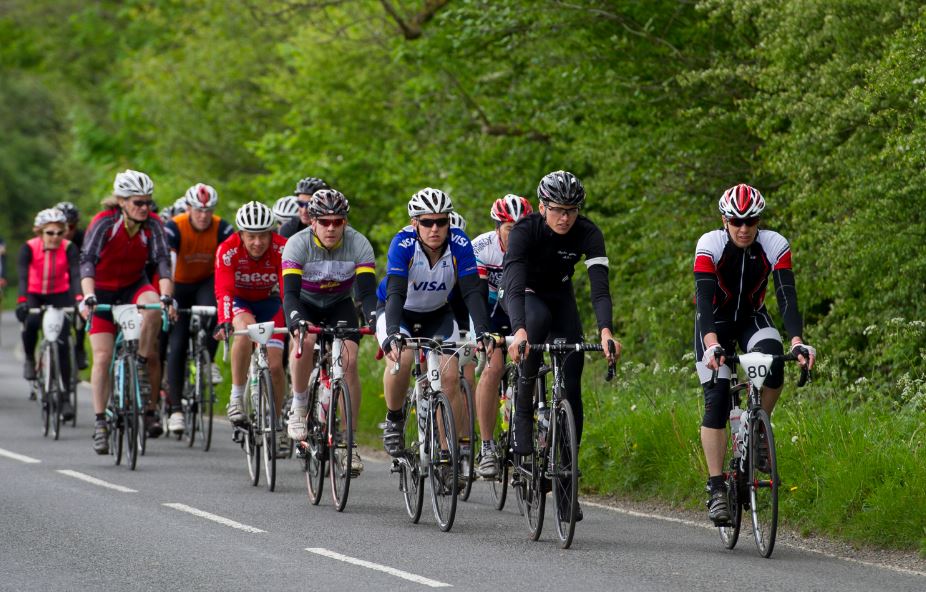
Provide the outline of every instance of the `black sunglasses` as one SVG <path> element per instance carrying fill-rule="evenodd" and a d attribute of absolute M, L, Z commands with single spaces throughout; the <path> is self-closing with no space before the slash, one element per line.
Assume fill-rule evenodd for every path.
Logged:
<path fill-rule="evenodd" d="M 297 199 L 297 206 L 300 208 L 304 208 L 308 206 L 310 202 L 308 201 L 298 201 Z"/>
<path fill-rule="evenodd" d="M 47 230 L 43 231 L 44 235 L 49 236 L 63 236 L 65 233 L 65 231 L 58 231 Z"/>
<path fill-rule="evenodd" d="M 446 218 L 430 219 L 419 219 L 418 221 L 419 225 L 426 228 L 430 228 L 436 226 L 439 228 L 443 228 L 449 224 L 449 218 L 445 217 Z"/>
<path fill-rule="evenodd" d="M 131 203 L 136 207 L 147 207 L 149 208 L 153 206 L 154 202 L 151 200 L 132 200 Z"/>
<path fill-rule="evenodd" d="M 728 218 L 727 221 L 730 224 L 735 227 L 741 227 L 744 225 L 751 227 L 755 226 L 759 223 L 760 219 L 759 217 L 751 217 L 747 218 Z"/>

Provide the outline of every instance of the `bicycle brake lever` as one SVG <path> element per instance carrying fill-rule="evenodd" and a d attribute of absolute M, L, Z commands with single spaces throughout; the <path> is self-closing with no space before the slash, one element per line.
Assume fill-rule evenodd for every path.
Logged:
<path fill-rule="evenodd" d="M 805 368 L 801 368 L 800 376 L 797 385 L 798 387 L 802 387 L 809 382 L 813 382 L 812 381 L 811 371 Z"/>

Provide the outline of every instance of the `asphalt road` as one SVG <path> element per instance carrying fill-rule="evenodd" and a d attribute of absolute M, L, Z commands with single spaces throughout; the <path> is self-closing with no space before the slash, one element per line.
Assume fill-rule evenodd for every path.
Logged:
<path fill-rule="evenodd" d="M 407 519 L 395 479 L 389 475 L 387 462 L 366 455 L 366 472 L 352 484 L 347 510 L 337 514 L 327 493 L 318 507 L 309 506 L 300 465 L 286 460 L 278 470 L 277 492 L 250 485 L 241 448 L 232 442 L 230 425 L 217 421 L 212 450 L 207 453 L 164 438 L 151 441 L 135 472 L 113 465 L 111 457 L 95 455 L 91 449 L 92 416 L 86 387 L 81 388 L 78 427 L 65 427 L 57 443 L 41 436 L 38 404 L 27 399 L 28 389 L 12 349 L 19 331 L 9 314 L 4 314 L 0 355 L 0 590 L 225 590 L 229 589 L 318 590 L 423 590 L 436 585 L 471 590 L 600 590 L 679 591 L 747 589 L 754 590 L 820 590 L 861 591 L 926 590 L 926 575 L 858 563 L 780 545 L 770 560 L 759 558 L 747 530 L 735 551 L 723 550 L 716 532 L 701 525 L 623 512 L 586 502 L 572 550 L 560 550 L 550 523 L 539 543 L 527 540 L 524 522 L 511 502 L 502 513 L 493 509 L 487 485 L 476 482 L 471 501 L 461 504 L 451 533 L 439 532 L 427 504 L 420 524 L 414 526 Z"/>

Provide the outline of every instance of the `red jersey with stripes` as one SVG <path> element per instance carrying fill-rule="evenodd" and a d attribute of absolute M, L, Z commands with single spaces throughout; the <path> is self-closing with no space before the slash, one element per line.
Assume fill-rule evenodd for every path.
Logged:
<path fill-rule="evenodd" d="M 145 266 L 152 263 L 160 277 L 171 279 L 170 256 L 163 225 L 159 217 L 152 213 L 142 227 L 133 235 L 129 235 L 122 212 L 117 208 L 111 208 L 97 214 L 88 226 L 80 258 L 80 278 L 94 278 L 96 289 L 115 291 L 135 284 L 145 277 Z"/>
<path fill-rule="evenodd" d="M 251 258 L 241 240 L 240 234 L 236 232 L 219 246 L 215 259 L 215 288 L 219 323 L 230 322 L 233 317 L 233 302 L 236 297 L 249 302 L 255 302 L 275 298 L 281 301 L 282 287 L 282 255 L 287 239 L 276 233 L 271 233 L 271 243 L 264 255 L 258 259 Z"/>

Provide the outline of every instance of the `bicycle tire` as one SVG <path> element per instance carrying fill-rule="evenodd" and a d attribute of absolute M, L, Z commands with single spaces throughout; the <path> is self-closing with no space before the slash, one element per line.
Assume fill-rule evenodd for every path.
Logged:
<path fill-rule="evenodd" d="M 574 415 L 569 400 L 562 399 L 558 402 L 554 412 L 554 420 L 551 424 L 550 451 L 551 479 L 555 525 L 561 548 L 565 549 L 569 548 L 573 540 L 575 530 L 578 504 L 578 442 Z"/>
<path fill-rule="evenodd" d="M 79 383 L 79 372 L 76 359 L 75 344 L 69 332 L 68 337 L 68 347 L 71 372 L 68 387 L 68 395 L 72 404 L 73 415 L 70 421 L 72 427 L 76 427 L 77 413 L 77 387 Z"/>
<path fill-rule="evenodd" d="M 259 438 L 256 437 L 256 411 L 253 407 L 253 403 L 254 397 L 251 391 L 251 380 L 249 375 L 245 394 L 243 400 L 246 408 L 247 426 L 236 428 L 242 430 L 243 440 L 242 438 L 243 449 L 245 453 L 251 486 L 255 486 L 259 485 L 261 465 L 260 466 L 261 455 L 259 450 Z"/>
<path fill-rule="evenodd" d="M 124 371 L 122 359 L 117 358 L 114 362 L 111 373 L 110 388 L 109 406 L 107 410 L 107 419 L 109 423 L 109 436 L 110 452 L 114 458 L 114 464 L 118 466 L 121 464 L 123 450 L 123 436 L 122 432 L 124 429 L 121 414 L 121 390 Z"/>
<path fill-rule="evenodd" d="M 718 526 L 718 533 L 725 548 L 731 550 L 736 546 L 742 526 L 743 501 L 741 497 L 742 490 L 741 486 L 746 477 L 740 470 L 740 459 L 734 456 L 733 449 L 733 437 L 728 437 L 726 450 L 725 463 L 729 470 L 724 474 L 727 491 L 727 502 L 731 517 L 731 522 L 727 525 Z"/>
<path fill-rule="evenodd" d="M 403 493 L 406 510 L 411 522 L 415 524 L 419 522 L 423 507 L 425 479 L 421 469 L 418 427 L 417 407 L 415 401 L 414 389 L 409 389 L 406 399 L 404 411 L 405 423 L 404 432 L 406 449 L 405 454 L 407 465 L 403 463 L 399 464 L 400 484 L 400 489 Z"/>
<path fill-rule="evenodd" d="M 747 462 L 747 470 L 752 518 L 753 532 L 757 550 L 762 557 L 769 558 L 774 548 L 777 532 L 778 510 L 778 501 L 780 485 L 777 469 L 777 461 L 771 422 L 766 412 L 760 408 L 751 412 Z M 763 440 L 767 441 L 768 449 L 767 465 L 763 467 L 760 461 L 760 451 Z"/>
<path fill-rule="evenodd" d="M 185 388 L 181 398 L 181 410 L 184 417 L 185 429 L 181 435 L 185 441 L 187 447 L 191 447 L 195 444 L 197 428 L 197 415 L 198 401 L 201 391 L 201 382 L 202 378 L 199 366 L 199 362 L 195 348 L 188 353 L 192 358 L 188 357 L 185 364 L 187 372 Z"/>
<path fill-rule="evenodd" d="M 60 374 L 60 367 L 58 357 L 57 346 L 48 347 L 49 357 L 49 364 L 47 370 L 47 374 L 46 387 L 48 391 L 50 429 L 53 440 L 58 440 L 60 435 L 61 419 L 60 413 L 62 401 L 62 392 Z"/>
<path fill-rule="evenodd" d="M 427 426 L 429 453 L 429 475 L 432 507 L 435 518 L 441 531 L 446 532 L 452 528 L 459 494 L 459 462 L 456 431 L 452 409 L 445 393 L 432 391 Z M 441 459 L 441 441 L 438 420 L 443 427 L 447 449 L 447 458 Z"/>
<path fill-rule="evenodd" d="M 494 437 L 496 443 L 499 463 L 499 470 L 496 476 L 491 482 L 495 510 L 501 511 L 505 508 L 512 455 L 510 450 L 512 413 L 513 413 L 513 400 L 511 408 L 507 406 L 505 396 L 508 385 L 517 384 L 516 376 L 516 367 L 510 364 L 508 365 L 499 384 L 499 411 L 495 426 Z"/>
<path fill-rule="evenodd" d="M 350 394 L 347 385 L 342 380 L 338 380 L 333 385 L 328 414 L 328 437 L 329 471 L 332 498 L 337 512 L 343 512 L 347 502 L 352 474 L 353 432 L 351 423 L 352 419 Z"/>
<path fill-rule="evenodd" d="M 124 432 L 126 444 L 126 466 L 131 470 L 135 470 L 141 446 L 141 433 L 145 429 L 139 430 L 139 404 L 141 396 L 138 375 L 137 361 L 134 355 L 128 355 L 127 360 L 126 375 L 127 381 L 123 383 L 124 389 L 123 407 L 125 428 Z"/>
<path fill-rule="evenodd" d="M 467 501 L 470 495 L 474 478 L 475 406 L 473 390 L 467 379 L 460 376 L 460 393 L 462 397 L 463 410 L 464 432 L 461 436 L 459 449 L 460 453 L 459 466 L 464 478 L 464 487 L 459 496 L 460 501 Z"/>
<path fill-rule="evenodd" d="M 273 387 L 269 369 L 262 369 L 259 374 L 258 423 L 261 434 L 264 469 L 268 491 L 274 491 L 276 482 L 276 464 L 277 430 Z"/>
<path fill-rule="evenodd" d="M 41 417 L 42 433 L 43 437 L 48 437 L 51 421 L 50 405 L 47 386 L 46 369 L 49 364 L 47 360 L 49 356 L 47 348 L 43 346 L 37 369 L 35 373 L 36 377 L 33 383 L 35 385 L 36 397 L 39 403 Z"/>
<path fill-rule="evenodd" d="M 307 435 L 304 452 L 305 457 L 304 468 L 306 480 L 308 498 L 312 505 L 318 505 L 321 499 L 324 483 L 327 455 L 325 439 L 326 428 L 318 421 L 319 407 L 318 394 L 319 390 L 318 367 L 316 366 L 310 378 L 309 388 L 307 424 Z"/>
<path fill-rule="evenodd" d="M 212 360 L 207 348 L 200 347 L 198 367 L 202 369 L 197 372 L 203 389 L 197 393 L 196 401 L 197 407 L 197 427 L 201 432 L 200 437 L 201 445 L 204 452 L 210 451 L 213 431 L 213 425 L 215 394 L 215 388 L 212 382 L 211 373 Z"/>

